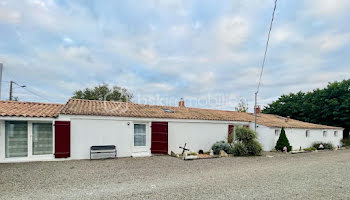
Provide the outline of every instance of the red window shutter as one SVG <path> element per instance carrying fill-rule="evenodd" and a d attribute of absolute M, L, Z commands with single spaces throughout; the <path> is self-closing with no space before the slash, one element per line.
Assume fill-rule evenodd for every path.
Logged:
<path fill-rule="evenodd" d="M 231 138 L 233 140 L 234 138 L 233 137 L 234 129 L 234 125 L 228 125 L 228 138 Z M 229 141 L 231 144 L 233 141 Z"/>
<path fill-rule="evenodd" d="M 55 158 L 66 158 L 70 157 L 70 121 L 56 121 L 55 124 Z"/>
<path fill-rule="evenodd" d="M 233 134 L 234 126 L 235 125 L 229 125 L 228 128 L 228 135 L 229 135 Z"/>
<path fill-rule="evenodd" d="M 249 128 L 249 125 L 245 125 L 242 127 Z"/>

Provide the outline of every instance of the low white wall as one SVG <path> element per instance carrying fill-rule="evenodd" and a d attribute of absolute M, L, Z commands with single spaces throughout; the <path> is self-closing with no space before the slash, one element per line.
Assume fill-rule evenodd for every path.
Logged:
<path fill-rule="evenodd" d="M 176 153 L 181 153 L 182 151 L 179 146 L 183 147 L 186 142 L 187 144 L 186 148 L 190 149 L 191 152 L 198 152 L 199 150 L 208 151 L 210 150 L 212 145 L 217 141 L 223 140 L 227 141 L 228 128 L 228 124 L 203 123 L 195 123 L 173 122 L 169 122 L 168 127 L 168 149 L 169 153 L 172 151 Z"/>
<path fill-rule="evenodd" d="M 290 144 L 294 150 L 299 150 L 299 148 L 306 148 L 311 147 L 312 144 L 316 142 L 332 143 L 335 146 L 340 146 L 341 144 L 340 140 L 343 138 L 342 129 L 306 129 L 286 128 L 285 131 Z M 272 128 L 259 125 L 257 129 L 257 133 L 259 141 L 262 145 L 264 150 L 267 151 L 273 150 L 279 137 L 279 133 L 276 137 L 275 130 L 278 129 L 280 134 L 280 128 Z M 327 135 L 325 138 L 323 135 L 323 131 L 327 131 Z M 309 137 L 306 137 L 306 130 L 309 130 Z M 337 136 L 334 136 L 334 131 L 337 131 Z"/>
<path fill-rule="evenodd" d="M 118 153 L 118 157 L 127 157 L 132 155 L 133 139 L 133 124 L 128 125 L 128 121 L 104 120 L 95 120 L 71 119 L 71 159 L 89 159 L 90 153 L 90 147 L 96 145 L 116 145 Z"/>

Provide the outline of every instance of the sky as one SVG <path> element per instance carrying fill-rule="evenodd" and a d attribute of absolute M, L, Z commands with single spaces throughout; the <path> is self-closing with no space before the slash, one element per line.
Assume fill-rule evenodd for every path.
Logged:
<path fill-rule="evenodd" d="M 29 0 L 0 0 L 0 61 L 4 66 L 1 99 L 8 100 L 10 79 L 26 86 L 27 90 L 14 86 L 14 95 L 22 101 L 65 103 L 72 96 L 74 91 L 105 83 L 125 87 L 134 94 L 133 102 L 140 103 L 164 105 L 176 105 L 180 98 L 185 98 L 186 106 L 218 109 L 233 110 L 240 100 L 246 101 L 251 111 L 254 105 L 254 94 L 257 87 L 265 45 L 273 8 L 274 0 L 213 1 L 209 0 L 149 0 L 101 1 L 83 0 L 79 1 Z M 326 87 L 328 83 L 350 78 L 350 68 L 349 63 L 350 51 L 349 0 L 315 0 L 301 1 L 278 0 L 277 7 L 266 61 L 257 103 L 263 106 L 277 99 L 283 94 Z"/>

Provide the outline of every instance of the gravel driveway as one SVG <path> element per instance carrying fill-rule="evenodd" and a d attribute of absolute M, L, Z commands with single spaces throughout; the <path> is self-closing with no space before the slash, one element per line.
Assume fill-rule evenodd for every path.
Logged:
<path fill-rule="evenodd" d="M 124 158 L 113 160 L 89 160 L 57 162 L 41 162 L 10 164 L 0 164 L 0 199 L 154 199 L 285 199 L 350 199 L 350 150 L 299 154 L 265 153 L 275 156 L 271 158 L 266 156 L 247 158 L 224 158 L 190 161 L 186 161 L 166 156 L 156 156 L 148 158 Z"/>

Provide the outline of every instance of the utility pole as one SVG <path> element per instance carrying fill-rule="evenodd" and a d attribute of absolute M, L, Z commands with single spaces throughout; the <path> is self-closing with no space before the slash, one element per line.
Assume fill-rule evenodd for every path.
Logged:
<path fill-rule="evenodd" d="M 2 82 L 2 75 L 3 65 L 4 64 L 0 63 L 0 99 L 1 101 L 1 96 Z"/>
<path fill-rule="evenodd" d="M 9 97 L 9 101 L 12 101 L 13 85 L 13 81 L 10 81 L 10 89 L 9 93 L 10 91 Z"/>
<path fill-rule="evenodd" d="M 254 120 L 255 124 L 254 125 L 255 129 L 254 130 L 256 134 L 257 124 L 257 111 L 256 113 L 257 107 L 257 98 L 258 92 L 259 91 L 255 92 L 255 98 L 254 113 Z"/>
<path fill-rule="evenodd" d="M 9 101 L 12 101 L 13 99 L 13 84 L 14 84 L 22 88 L 23 88 L 27 87 L 25 85 L 21 85 L 17 83 L 14 81 L 10 81 L 10 89 L 9 93 L 10 91 L 9 97 Z"/>

